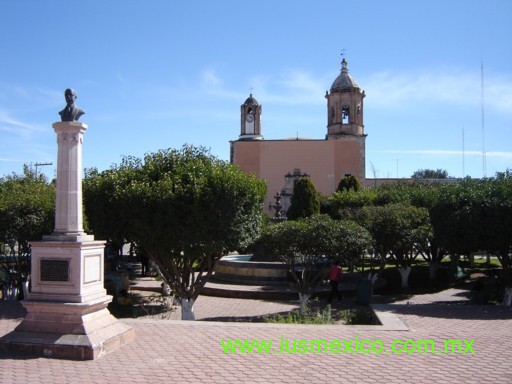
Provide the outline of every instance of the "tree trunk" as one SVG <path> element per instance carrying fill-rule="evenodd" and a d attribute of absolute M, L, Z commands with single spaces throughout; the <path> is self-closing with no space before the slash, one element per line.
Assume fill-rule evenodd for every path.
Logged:
<path fill-rule="evenodd" d="M 27 281 L 25 281 L 20 284 L 22 284 L 22 288 L 23 296 L 24 300 L 28 300 L 29 291 L 28 286 L 29 288 L 29 282 Z"/>
<path fill-rule="evenodd" d="M 309 301 L 310 295 L 311 294 L 304 293 L 300 293 L 299 291 L 299 302 L 300 306 L 299 310 L 301 315 L 306 315 L 307 313 L 307 306 Z"/>
<path fill-rule="evenodd" d="M 401 278 L 401 287 L 404 288 L 408 288 L 408 280 L 411 269 L 411 267 L 399 267 L 398 270 L 400 272 Z"/>
<path fill-rule="evenodd" d="M 437 273 L 439 265 L 437 262 L 430 261 L 432 262 L 429 262 L 429 276 L 430 280 L 435 280 L 437 276 Z"/>
<path fill-rule="evenodd" d="M 470 253 L 468 259 L 469 257 L 469 262 L 470 268 L 474 268 L 474 254 L 472 253 Z"/>
<path fill-rule="evenodd" d="M 184 320 L 195 320 L 195 317 L 193 307 L 195 300 L 193 299 L 182 299 L 181 302 L 181 308 L 182 314 L 181 319 Z"/>
<path fill-rule="evenodd" d="M 377 272 L 375 273 L 370 272 L 367 277 L 367 280 L 371 281 L 371 282 L 373 286 L 378 278 L 378 274 Z"/>
<path fill-rule="evenodd" d="M 502 303 L 502 305 L 507 306 L 512 306 L 512 287 L 505 287 L 504 297 Z"/>

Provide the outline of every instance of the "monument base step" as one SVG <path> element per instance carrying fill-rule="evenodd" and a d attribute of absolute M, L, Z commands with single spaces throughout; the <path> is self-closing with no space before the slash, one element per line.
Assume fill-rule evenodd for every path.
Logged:
<path fill-rule="evenodd" d="M 24 318 L 14 331 L 6 335 L 0 339 L 0 347 L 14 353 L 20 353 L 48 357 L 82 360 L 94 360 L 113 350 L 118 348 L 134 339 L 134 333 L 133 328 L 121 322 L 113 316 L 106 308 L 112 297 L 106 295 L 102 298 L 86 303 L 69 303 L 34 301 L 27 301 L 21 302 L 27 311 Z"/>
<path fill-rule="evenodd" d="M 99 358 L 109 352 L 117 349 L 133 340 L 135 335 L 133 328 L 119 321 L 107 327 L 87 335 L 46 333 L 38 332 L 13 331 L 0 339 L 0 347 L 9 352 L 51 358 L 58 358 L 74 360 L 94 360 Z"/>

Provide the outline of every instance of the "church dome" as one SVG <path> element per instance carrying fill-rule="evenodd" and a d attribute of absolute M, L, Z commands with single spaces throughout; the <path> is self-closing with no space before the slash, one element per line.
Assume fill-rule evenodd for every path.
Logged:
<path fill-rule="evenodd" d="M 335 79 L 331 87 L 330 91 L 333 92 L 348 91 L 355 90 L 360 88 L 353 78 L 348 74 L 347 62 L 344 57 L 341 63 L 342 67 L 340 75 Z"/>
<path fill-rule="evenodd" d="M 259 104 L 255 98 L 254 99 L 251 93 L 249 97 L 249 99 L 248 97 L 244 103 L 244 105 L 257 105 L 255 106 L 259 105 Z"/>

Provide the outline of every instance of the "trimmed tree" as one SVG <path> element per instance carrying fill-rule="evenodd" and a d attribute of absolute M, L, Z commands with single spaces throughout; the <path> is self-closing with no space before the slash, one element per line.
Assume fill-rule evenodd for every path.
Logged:
<path fill-rule="evenodd" d="M 299 294 L 300 310 L 303 314 L 310 298 L 314 293 L 318 285 L 325 277 L 327 272 L 326 268 L 328 261 L 335 259 L 354 260 L 364 255 L 371 243 L 371 236 L 365 229 L 353 222 L 332 220 L 328 215 L 316 215 L 296 221 L 288 221 L 273 225 L 266 229 L 260 241 L 269 251 L 276 255 L 279 260 L 288 265 L 290 275 Z"/>
<path fill-rule="evenodd" d="M 362 208 L 362 217 L 375 242 L 375 249 L 381 260 L 383 269 L 385 259 L 389 256 L 395 263 L 401 275 L 402 281 L 402 288 L 408 287 L 408 279 L 410 272 L 412 262 L 417 255 L 415 248 L 419 245 L 425 247 L 428 240 L 432 235 L 432 231 L 429 221 L 428 211 L 424 208 L 419 208 L 401 203 L 382 206 L 370 206 Z"/>
<path fill-rule="evenodd" d="M 143 247 L 147 254 L 158 266 L 164 280 L 171 288 L 175 296 L 182 304 L 182 320 L 194 320 L 193 305 L 203 287 L 212 274 L 216 261 L 231 251 L 250 244 L 259 234 L 262 217 L 262 206 L 266 192 L 266 187 L 264 182 L 244 173 L 234 166 L 215 158 L 203 148 L 185 146 L 180 150 L 163 150 L 145 156 L 144 161 L 131 157 L 124 159 L 121 165 L 103 173 L 96 174 L 84 180 L 84 194 L 94 193 L 96 198 L 104 192 L 103 208 L 119 219 L 118 232 Z M 93 230 L 98 224 L 95 217 L 89 216 L 90 225 Z M 88 212 L 94 207 L 88 206 Z"/>
<path fill-rule="evenodd" d="M 129 232 L 129 221 L 131 217 L 123 211 L 125 207 L 121 205 L 122 201 L 118 197 L 116 193 L 116 189 L 119 176 L 117 168 L 113 168 L 102 172 L 101 175 L 96 168 L 85 169 L 83 185 L 83 195 L 85 214 L 89 226 L 90 221 L 95 224 L 91 230 L 97 238 L 109 241 L 113 248 L 118 252 L 120 248 L 125 241 L 131 242 L 131 238 Z M 136 161 L 136 159 L 127 158 L 131 161 Z"/>
<path fill-rule="evenodd" d="M 4 295 L 10 289 L 12 299 L 16 299 L 22 291 L 23 283 L 27 283 L 30 267 L 30 258 L 31 254 L 30 241 L 36 241 L 41 240 L 42 236 L 51 232 L 54 226 L 55 198 L 55 189 L 53 185 L 48 183 L 44 177 L 38 177 L 25 166 L 23 177 L 15 174 L 0 179 L 0 267 L 4 288 Z"/>
<path fill-rule="evenodd" d="M 357 192 L 359 191 L 361 186 L 360 185 L 359 181 L 356 176 L 352 175 L 347 175 L 342 179 L 341 179 L 338 185 L 337 190 L 338 191 L 347 191 L 354 190 L 352 191 Z"/>
<path fill-rule="evenodd" d="M 502 173 L 497 173 L 495 178 L 481 180 L 478 190 L 484 192 L 479 195 L 482 197 L 475 205 L 479 208 L 481 220 L 481 238 L 482 248 L 495 254 L 500 262 L 502 267 L 502 281 L 503 297 L 502 304 L 508 306 L 512 306 L 512 171 L 508 170 Z"/>
<path fill-rule="evenodd" d="M 320 198 L 310 178 L 304 177 L 298 180 L 295 186 L 291 200 L 291 204 L 287 212 L 287 218 L 291 220 L 295 220 L 308 217 L 320 213 Z"/>

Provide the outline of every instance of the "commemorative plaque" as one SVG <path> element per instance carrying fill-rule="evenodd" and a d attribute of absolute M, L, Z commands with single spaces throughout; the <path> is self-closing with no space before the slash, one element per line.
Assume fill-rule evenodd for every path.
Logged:
<path fill-rule="evenodd" d="M 40 280 L 50 282 L 50 281 L 57 282 L 69 282 L 69 260 L 53 259 L 40 259 Z"/>

